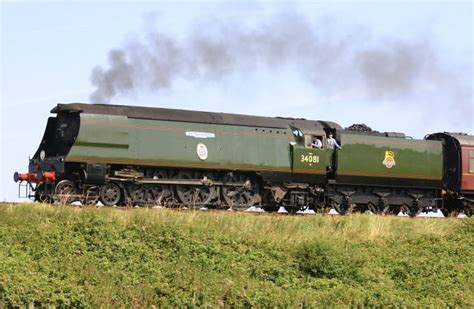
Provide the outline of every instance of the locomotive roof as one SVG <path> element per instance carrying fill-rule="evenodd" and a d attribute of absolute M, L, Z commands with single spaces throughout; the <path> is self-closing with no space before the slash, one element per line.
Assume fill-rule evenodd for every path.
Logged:
<path fill-rule="evenodd" d="M 74 103 L 64 104 L 60 103 L 50 111 L 51 113 L 70 112 L 74 112 L 94 114 L 119 115 L 126 116 L 130 118 L 150 119 L 159 120 L 180 121 L 216 124 L 225 124 L 249 126 L 279 128 L 286 128 L 292 126 L 307 132 L 319 131 L 328 128 L 342 129 L 339 125 L 333 122 L 325 121 L 287 118 L 273 117 L 264 117 L 247 115 L 209 112 L 149 107 L 119 105 Z"/>

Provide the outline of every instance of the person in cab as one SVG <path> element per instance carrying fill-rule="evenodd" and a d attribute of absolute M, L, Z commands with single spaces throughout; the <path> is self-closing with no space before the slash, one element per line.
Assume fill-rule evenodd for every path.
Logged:
<path fill-rule="evenodd" d="M 320 139 L 318 138 L 320 137 L 313 137 L 313 139 L 311 145 L 312 148 L 321 149 L 322 149 L 322 143 Z"/>
<path fill-rule="evenodd" d="M 327 148 L 332 150 L 337 149 L 342 149 L 342 148 L 337 142 L 334 138 L 332 133 L 329 133 L 329 135 L 327 139 Z"/>

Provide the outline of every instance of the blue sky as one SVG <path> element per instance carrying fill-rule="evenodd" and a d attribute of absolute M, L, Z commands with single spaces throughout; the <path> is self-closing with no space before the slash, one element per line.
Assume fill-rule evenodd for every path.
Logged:
<path fill-rule="evenodd" d="M 61 2 L 16 2 L 3 1 L 1 5 L 1 104 L 0 200 L 16 200 L 17 186 L 11 179 L 14 171 L 27 171 L 28 157 L 34 154 L 42 136 L 50 110 L 57 102 L 88 102 L 90 94 L 95 90 L 90 80 L 92 69 L 99 65 L 105 70 L 109 67 L 107 55 L 111 49 L 124 49 L 132 41 L 147 44 L 147 37 L 157 33 L 164 34 L 179 43 L 186 42 L 192 34 L 216 31 L 228 24 L 247 29 L 259 29 L 263 21 L 288 12 L 295 12 L 318 32 L 322 40 L 335 40 L 354 42 L 360 47 L 398 42 L 430 47 L 431 54 L 427 66 L 441 77 L 424 88 L 423 79 L 416 84 L 418 88 L 411 95 L 371 96 L 360 92 L 360 85 L 345 85 L 335 74 L 324 81 L 325 87 L 307 78 L 303 69 L 291 61 L 270 66 L 258 66 L 249 70 L 237 69 L 218 78 L 185 78 L 177 76 L 170 87 L 157 89 L 146 88 L 146 84 L 132 93 L 120 93 L 112 99 L 111 103 L 179 108 L 271 116 L 288 116 L 330 120 L 345 126 L 362 122 L 380 131 L 399 131 L 418 138 L 435 131 L 461 131 L 473 134 L 474 117 L 472 101 L 473 65 L 473 2 L 419 2 L 391 1 L 369 2 L 354 1 L 350 2 L 244 2 L 113 2 L 77 1 L 73 3 Z M 454 80 L 458 81 L 464 94 L 462 106 L 456 90 L 442 88 Z M 471 103 L 465 103 L 466 91 Z M 431 81 L 433 77 L 426 73 L 426 77 Z"/>

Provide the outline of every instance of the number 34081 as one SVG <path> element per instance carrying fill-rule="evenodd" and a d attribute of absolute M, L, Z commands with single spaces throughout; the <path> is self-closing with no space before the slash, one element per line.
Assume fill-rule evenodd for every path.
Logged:
<path fill-rule="evenodd" d="M 301 155 L 301 162 L 310 163 L 319 163 L 319 156 L 311 155 Z"/>

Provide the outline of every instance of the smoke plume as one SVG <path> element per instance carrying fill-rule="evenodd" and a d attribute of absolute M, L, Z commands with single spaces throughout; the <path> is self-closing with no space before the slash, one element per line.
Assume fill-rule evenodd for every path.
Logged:
<path fill-rule="evenodd" d="M 455 74 L 443 68 L 427 40 L 407 41 L 396 39 L 374 37 L 362 29 L 342 31 L 334 29 L 323 20 L 312 24 L 299 13 L 285 13 L 270 18 L 253 27 L 244 27 L 236 23 L 224 22 L 200 23 L 185 39 L 179 39 L 151 30 L 146 39 L 129 42 L 122 48 L 111 50 L 108 56 L 109 68 L 97 67 L 93 70 L 91 80 L 96 89 L 90 96 L 91 102 L 108 103 L 117 95 L 148 91 L 155 92 L 172 87 L 176 80 L 200 81 L 219 80 L 232 74 L 251 72 L 261 68 L 272 70 L 279 67 L 290 66 L 317 88 L 329 94 L 344 93 L 345 98 L 362 97 L 378 99 L 423 96 L 429 92 L 433 98 L 442 89 L 443 93 L 451 93 L 456 96 L 462 109 L 471 110 L 472 89 L 455 78 L 447 78 Z"/>

